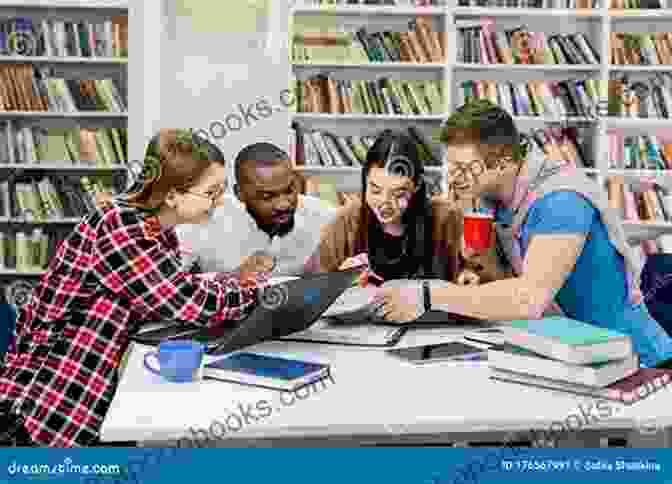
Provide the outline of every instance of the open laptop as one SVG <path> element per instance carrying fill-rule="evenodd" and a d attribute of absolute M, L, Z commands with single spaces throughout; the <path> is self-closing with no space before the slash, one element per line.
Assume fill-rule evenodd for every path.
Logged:
<path fill-rule="evenodd" d="M 131 336 L 131 340 L 144 344 L 157 345 L 164 340 L 183 339 L 193 339 L 204 343 L 208 354 L 222 354 L 232 352 L 267 340 L 274 339 L 304 330 L 311 326 L 334 301 L 359 278 L 360 269 L 352 269 L 344 271 L 318 274 L 313 274 L 271 286 L 268 293 L 277 296 L 272 298 L 277 304 L 272 304 L 270 295 L 267 304 L 258 304 L 245 319 L 235 322 L 236 326 L 228 326 L 226 322 L 222 327 L 212 328 L 204 328 L 191 323 L 174 321 L 166 323 L 155 329 L 141 331 Z"/>

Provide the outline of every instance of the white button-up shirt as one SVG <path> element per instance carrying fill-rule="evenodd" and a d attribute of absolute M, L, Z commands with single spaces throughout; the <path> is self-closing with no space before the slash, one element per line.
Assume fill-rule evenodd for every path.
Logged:
<path fill-rule="evenodd" d="M 334 220 L 337 209 L 318 198 L 300 195 L 293 230 L 285 236 L 271 238 L 267 233 L 262 231 L 240 201 L 231 195 L 226 195 L 222 206 L 217 208 L 211 221 L 205 224 L 178 226 L 177 233 L 187 255 L 188 265 L 196 261 L 204 272 L 229 272 L 237 270 L 243 260 L 256 252 L 262 252 L 275 257 L 276 263 L 273 275 L 301 275 L 307 263 L 319 246 L 321 228 Z"/>

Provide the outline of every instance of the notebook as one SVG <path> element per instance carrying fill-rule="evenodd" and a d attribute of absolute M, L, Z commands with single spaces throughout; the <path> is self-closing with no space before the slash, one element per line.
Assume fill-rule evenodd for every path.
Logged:
<path fill-rule="evenodd" d="M 627 359 L 581 365 L 575 365 L 552 359 L 513 345 L 507 344 L 489 348 L 488 353 L 489 367 L 557 380 L 597 387 L 605 387 L 637 372 L 639 368 L 639 360 L 637 354 L 631 354 Z"/>
<path fill-rule="evenodd" d="M 622 380 L 616 382 L 604 388 L 600 388 L 576 384 L 499 369 L 491 368 L 491 379 L 569 393 L 620 402 L 629 405 L 645 398 L 670 384 L 672 377 L 672 369 L 642 368 L 632 375 Z"/>
<path fill-rule="evenodd" d="M 416 325 L 420 327 L 427 327 L 432 324 L 437 325 L 476 324 L 482 323 L 485 321 L 466 316 L 442 311 L 428 311 L 416 320 L 407 322 L 388 321 L 384 319 L 375 312 L 375 307 L 372 303 L 373 293 L 379 288 L 371 287 L 353 287 L 346 290 L 327 308 L 321 317 L 330 318 L 335 322 L 340 321 L 346 324 L 355 324 L 368 323 L 411 327 Z M 399 279 L 385 282 L 380 288 L 406 287 L 411 281 Z M 448 286 L 448 282 L 437 280 L 431 280 L 431 285 L 435 287 L 441 284 Z M 421 281 L 413 281 L 418 283 Z"/>
<path fill-rule="evenodd" d="M 213 379 L 288 391 L 293 391 L 329 376 L 329 365 L 246 352 L 241 352 L 211 362 L 205 365 L 203 371 L 203 377 Z"/>
<path fill-rule="evenodd" d="M 514 320 L 509 323 L 511 327 L 507 332 L 507 341 L 512 344 L 551 358 L 579 365 L 626 358 L 633 353 L 631 340 L 629 336 L 568 318 L 559 316 L 553 316 L 537 320 Z"/>

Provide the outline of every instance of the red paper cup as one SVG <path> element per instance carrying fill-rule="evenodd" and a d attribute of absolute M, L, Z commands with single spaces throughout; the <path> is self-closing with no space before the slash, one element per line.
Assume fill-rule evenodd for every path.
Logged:
<path fill-rule="evenodd" d="M 494 218 L 491 214 L 475 213 L 464 214 L 464 238 L 465 246 L 470 249 L 481 252 L 490 249 L 493 244 L 492 230 Z"/>

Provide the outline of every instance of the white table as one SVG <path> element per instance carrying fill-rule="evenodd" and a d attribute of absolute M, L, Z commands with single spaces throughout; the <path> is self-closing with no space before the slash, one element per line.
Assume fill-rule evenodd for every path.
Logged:
<path fill-rule="evenodd" d="M 334 381 L 315 385 L 303 400 L 293 399 L 293 405 L 284 405 L 275 391 L 208 380 L 198 383 L 178 384 L 168 383 L 143 369 L 143 355 L 154 348 L 135 345 L 102 429 L 102 441 L 138 441 L 153 446 L 163 446 L 189 435 L 189 427 L 207 429 L 214 420 L 224 421 L 233 412 L 239 415 L 238 404 L 254 404 L 263 399 L 271 403 L 272 414 L 255 423 L 249 421 L 236 431 L 228 431 L 225 438 L 216 443 L 221 446 L 262 445 L 312 445 L 354 445 L 451 443 L 457 441 L 502 441 L 509 433 L 533 429 L 548 430 L 553 421 L 565 421 L 570 414 L 581 415 L 580 407 L 596 400 L 490 380 L 487 363 L 443 363 L 424 366 L 408 365 L 378 349 L 286 342 L 265 342 L 247 350 L 331 363 Z M 641 420 L 667 427 L 672 425 L 672 389 L 667 388 L 629 408 L 610 401 L 614 416 L 584 426 L 567 440 L 569 446 L 595 446 L 604 435 L 624 437 L 629 435 Z M 398 346 L 408 346 L 461 339 L 465 329 L 413 331 L 407 334 Z M 651 438 L 635 438 L 634 446 L 669 447 L 669 433 L 664 431 Z M 229 426 L 238 427 L 235 418 L 231 416 Z"/>

